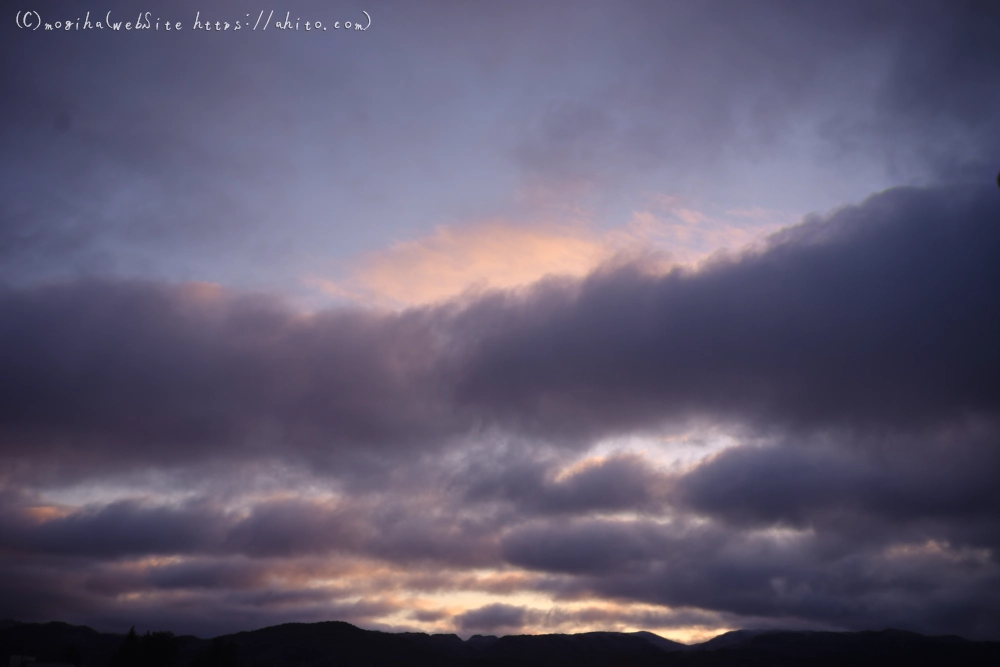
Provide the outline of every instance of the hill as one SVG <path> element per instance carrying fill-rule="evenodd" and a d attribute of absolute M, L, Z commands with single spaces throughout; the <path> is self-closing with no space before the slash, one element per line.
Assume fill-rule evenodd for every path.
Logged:
<path fill-rule="evenodd" d="M 850 664 L 854 667 L 891 664 L 924 665 L 1000 665 L 1000 642 L 974 642 L 955 636 L 928 636 L 896 630 L 857 632 L 734 631 L 697 645 L 680 644 L 647 632 L 625 633 L 599 632 L 565 635 L 476 636 L 465 641 L 454 635 L 367 631 L 343 622 L 291 623 L 208 639 L 186 636 L 174 638 L 178 667 L 533 667 L 700 667 L 813 665 L 820 667 Z M 40 661 L 78 664 L 87 667 L 108 667 L 126 636 L 55 622 L 42 624 L 0 620 L 0 664 L 9 664 L 10 655 L 33 655 Z"/>

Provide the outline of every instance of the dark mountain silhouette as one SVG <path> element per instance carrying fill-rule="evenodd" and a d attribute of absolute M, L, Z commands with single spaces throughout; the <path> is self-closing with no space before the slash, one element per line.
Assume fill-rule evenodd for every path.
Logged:
<path fill-rule="evenodd" d="M 730 647 L 743 643 L 747 640 L 754 637 L 766 634 L 771 634 L 784 631 L 778 630 L 737 630 L 722 634 L 697 646 L 702 648 L 712 650 L 716 650 L 721 648 Z M 806 634 L 807 630 L 799 633 Z"/>
<path fill-rule="evenodd" d="M 648 632 L 623 633 L 597 632 L 568 635 L 475 636 L 464 642 L 458 636 L 366 631 L 344 622 L 292 623 L 208 639 L 186 636 L 176 637 L 168 632 L 124 635 L 101 633 L 87 627 L 56 623 L 35 624 L 0 620 L 0 665 L 7 665 L 12 655 L 32 655 L 39 661 L 99 667 L 127 664 L 173 667 L 561 667 L 663 667 L 796 666 L 937 665 L 1000 666 L 1000 642 L 974 642 L 955 636 L 927 636 L 903 631 L 829 632 L 738 630 L 692 646 L 677 643 Z"/>
<path fill-rule="evenodd" d="M 686 650 L 692 647 L 688 645 L 667 639 L 653 633 L 645 631 L 637 631 L 639 632 L 628 633 L 633 636 L 639 637 L 665 650 Z"/>
<path fill-rule="evenodd" d="M 498 640 L 498 637 L 494 635 L 474 635 L 467 640 L 467 643 L 478 648 L 484 648 L 494 643 Z"/>

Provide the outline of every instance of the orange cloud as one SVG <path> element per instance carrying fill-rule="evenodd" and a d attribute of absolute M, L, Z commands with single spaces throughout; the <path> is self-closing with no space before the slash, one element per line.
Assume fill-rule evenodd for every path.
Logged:
<path fill-rule="evenodd" d="M 525 227 L 501 221 L 464 226 L 439 227 L 430 236 L 394 245 L 389 250 L 363 257 L 354 276 L 344 283 L 321 282 L 322 289 L 332 294 L 373 301 L 378 305 L 401 306 L 441 301 L 471 290 L 510 288 L 528 284 L 548 275 L 575 276 L 584 275 L 608 256 L 608 250 L 600 237 L 581 226 L 557 226 Z"/>
<path fill-rule="evenodd" d="M 376 306 L 396 308 L 444 301 L 466 293 L 492 289 L 509 289 L 527 285 L 548 276 L 580 277 L 617 258 L 639 257 L 659 259 L 651 263 L 654 270 L 666 270 L 676 265 L 693 266 L 721 249 L 740 249 L 792 222 L 792 216 L 758 208 L 736 209 L 712 216 L 675 197 L 653 195 L 646 209 L 635 211 L 626 225 L 600 232 L 592 225 L 577 221 L 569 223 L 548 223 L 530 226 L 498 220 L 465 225 L 441 226 L 428 236 L 397 244 L 359 259 L 347 280 L 312 279 L 306 282 L 330 295 Z"/>
<path fill-rule="evenodd" d="M 24 515 L 29 518 L 32 522 L 40 524 L 50 521 L 64 518 L 71 514 L 71 510 L 63 506 L 51 505 L 42 505 L 40 506 L 28 507 L 23 510 Z"/>

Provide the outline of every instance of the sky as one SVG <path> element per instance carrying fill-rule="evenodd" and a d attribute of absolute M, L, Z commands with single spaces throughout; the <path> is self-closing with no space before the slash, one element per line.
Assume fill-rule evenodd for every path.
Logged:
<path fill-rule="evenodd" d="M 370 629 L 473 635 L 645 630 L 690 643 L 733 629 L 904 630 L 1000 641 L 1000 5 L 995 2 L 773 1 L 324 2 L 20 0 L 6 8 L 0 35 L 0 535 L 0 618 L 87 624 L 102 631 L 167 630 L 206 637 L 282 623 L 342 620 Z"/>

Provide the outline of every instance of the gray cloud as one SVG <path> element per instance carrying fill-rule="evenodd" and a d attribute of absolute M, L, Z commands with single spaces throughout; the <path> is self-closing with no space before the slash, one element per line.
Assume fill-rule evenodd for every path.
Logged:
<path fill-rule="evenodd" d="M 0 336 L 7 350 L 0 364 L 3 368 L 2 448 L 14 460 L 31 456 L 36 463 L 39 447 L 59 453 L 84 470 L 88 466 L 114 467 L 136 461 L 169 463 L 187 460 L 208 460 L 241 452 L 244 457 L 269 456 L 277 446 L 308 443 L 333 453 L 343 444 L 405 443 L 456 431 L 446 405 L 438 404 L 443 393 L 430 362 L 439 355 L 433 323 L 421 312 L 390 318 L 353 312 L 301 317 L 270 299 L 199 297 L 198 290 L 137 283 L 86 282 L 3 293 L 0 300 L 7 315 Z"/>
<path fill-rule="evenodd" d="M 200 288 L 128 282 L 82 282 L 2 291 L 0 305 L 8 316 L 0 327 L 0 446 L 6 458 L 28 466 L 64 463 L 115 467 L 140 462 L 166 464 L 220 457 L 301 457 L 328 465 L 354 452 L 404 452 L 492 429 L 529 438 L 585 444 L 593 439 L 698 416 L 769 429 L 909 430 L 943 426 L 969 416 L 995 416 L 1000 399 L 994 378 L 1000 370 L 1000 358 L 992 341 L 1000 337 L 1000 317 L 992 299 L 992 285 L 1000 283 L 994 251 L 1000 246 L 995 191 L 953 189 L 895 190 L 773 236 L 766 250 L 719 261 L 698 272 L 652 277 L 630 267 L 599 272 L 579 283 L 542 283 L 524 296 L 491 295 L 464 307 L 457 304 L 384 316 L 349 310 L 302 316 L 269 298 L 205 294 Z"/>
<path fill-rule="evenodd" d="M 992 3 L 973 0 L 959 3 L 915 2 L 904 11 L 896 3 L 851 1 L 834 4 L 773 2 L 655 3 L 638 2 L 621 5 L 616 19 L 602 26 L 602 41 L 564 44 L 595 72 L 613 70 L 617 77 L 592 77 L 590 85 L 552 86 L 540 108 L 523 109 L 523 131 L 511 155 L 530 180 L 573 186 L 603 187 L 656 170 L 693 191 L 704 187 L 700 175 L 736 156 L 755 165 L 782 149 L 791 150 L 807 136 L 811 171 L 837 164 L 840 178 L 850 178 L 851 165 L 863 159 L 892 175 L 894 181 L 983 181 L 996 172 L 1000 143 L 995 108 L 998 102 L 993 65 L 998 54 L 995 36 L 1000 14 Z"/>
<path fill-rule="evenodd" d="M 541 286 L 524 299 L 498 295 L 471 306 L 456 319 L 461 338 L 476 341 L 465 356 L 457 394 L 465 405 L 484 407 L 520 431 L 577 437 L 653 425 L 656 421 L 700 415 L 784 428 L 915 429 L 977 413 L 995 414 L 999 400 L 992 376 L 1000 363 L 991 341 L 1000 331 L 1000 319 L 992 303 L 992 286 L 1000 282 L 992 255 L 1000 244 L 995 221 L 1000 203 L 992 190 L 892 190 L 834 214 L 827 220 L 813 220 L 772 237 L 765 251 L 715 263 L 695 274 L 676 272 L 657 279 L 629 269 L 599 273 L 568 288 L 557 283 Z"/>
<path fill-rule="evenodd" d="M 93 510 L 87 510 L 39 524 L 26 521 L 24 517 L 12 512 L 2 519 L 4 535 L 0 543 L 6 549 L 29 553 L 42 553 L 81 556 L 111 557 L 157 553 L 181 553 L 204 549 L 221 527 L 217 516 L 198 507 L 173 508 L 157 507 L 144 508 L 132 502 L 118 502 Z"/>
<path fill-rule="evenodd" d="M 526 623 L 526 609 L 522 607 L 498 603 L 495 603 L 464 612 L 453 618 L 456 627 L 462 632 L 482 632 L 486 633 L 501 632 L 510 632 L 520 630 Z"/>
<path fill-rule="evenodd" d="M 462 471 L 466 497 L 473 502 L 504 501 L 516 505 L 521 511 L 531 513 L 572 513 L 653 510 L 663 505 L 665 492 L 663 476 L 648 467 L 641 457 L 633 455 L 619 455 L 592 462 L 568 471 L 560 471 L 559 459 L 547 460 L 527 457 L 510 459 L 511 454 L 506 451 L 503 461 L 491 461 L 482 456 L 469 468 Z"/>
<path fill-rule="evenodd" d="M 472 159 L 494 173 L 479 181 L 589 187 L 611 195 L 618 183 L 645 190 L 667 182 L 696 193 L 717 181 L 744 199 L 757 196 L 752 174 L 729 177 L 729 160 L 765 161 L 777 153 L 803 151 L 815 181 L 795 184 L 816 197 L 855 177 L 859 165 L 898 176 L 890 182 L 980 180 L 995 176 L 998 148 L 994 73 L 997 9 L 991 2 L 915 2 L 904 11 L 889 1 L 790 6 L 787 2 L 639 2 L 610 7 L 595 2 L 568 13 L 560 3 L 513 3 L 501 10 L 436 3 L 417 9 L 404 3 L 381 3 L 377 28 L 359 40 L 299 40 L 294 48 L 270 35 L 254 41 L 229 39 L 226 48 L 196 32 L 118 35 L 131 57 L 121 58 L 119 44 L 82 31 L 41 36 L 7 26 L 3 57 L 0 86 L 15 103 L 2 111 L 3 181 L 0 209 L 0 279 L 20 284 L 83 275 L 239 277 L 241 283 L 291 289 L 305 267 L 322 272 L 316 247 L 371 249 L 363 230 L 383 229 L 404 213 L 428 224 L 457 214 L 421 205 L 422 176 L 440 177 L 454 197 L 483 189 L 466 176 Z M 359 13 L 364 4 L 300 3 L 303 14 Z M 200 4 L 184 1 L 152 9 L 192 20 Z M 76 18 L 79 4 L 53 1 L 46 11 Z M 421 154 L 420 168 L 404 167 L 398 152 Z M 131 3 L 114 1 L 103 6 L 123 14 L 134 11 Z M 346 232 L 333 240 L 328 223 Z M 785 165 L 778 170 L 790 180 L 796 173 Z"/>
<path fill-rule="evenodd" d="M 547 524 L 511 534 L 505 543 L 505 554 L 512 563 L 555 574 L 545 588 L 558 596 L 576 598 L 596 595 L 681 607 L 692 606 L 747 617 L 797 618 L 853 629 L 879 625 L 937 632 L 958 632 L 984 637 L 996 635 L 996 622 L 998 567 L 980 554 L 932 542 L 895 543 L 896 534 L 885 534 L 882 545 L 841 544 L 839 549 L 827 544 L 838 537 L 820 532 L 788 535 L 734 531 L 715 524 L 663 525 L 640 521 L 623 524 L 591 520 L 565 525 Z"/>
<path fill-rule="evenodd" d="M 277 500 L 256 502 L 246 513 L 226 512 L 206 500 L 180 506 L 152 505 L 126 500 L 95 507 L 85 507 L 61 516 L 38 520 L 29 508 L 7 507 L 0 521 L 3 532 L 0 549 L 26 557 L 45 555 L 75 559 L 89 559 L 179 555 L 186 556 L 223 555 L 248 557 L 256 560 L 272 558 L 282 559 L 323 555 L 358 555 L 404 564 L 434 563 L 440 566 L 472 567 L 496 564 L 494 523 L 454 517 L 454 507 L 442 508 L 431 502 L 404 502 L 402 498 L 373 496 L 357 501 L 346 500 L 334 506 L 303 500 Z"/>
<path fill-rule="evenodd" d="M 221 34 L 32 34 L 7 27 L 0 48 L 0 92 L 17 103 L 0 108 L 0 576 L 0 617 L 84 622 L 120 631 L 132 625 L 207 633 L 334 617 L 376 627 L 385 614 L 408 611 L 419 622 L 446 623 L 450 610 L 404 610 L 400 591 L 542 592 L 559 600 L 643 602 L 669 610 L 539 609 L 494 603 L 452 618 L 462 632 L 513 632 L 578 623 L 710 624 L 829 628 L 895 627 L 1000 638 L 1000 307 L 1000 199 L 993 185 L 1000 150 L 999 7 L 993 2 L 859 2 L 832 5 L 774 2 L 584 3 L 569 13 L 562 3 L 379 5 L 376 30 L 356 40 L 228 40 Z M 614 209 L 635 192 L 717 192 L 767 207 L 843 199 L 842 187 L 885 170 L 888 181 L 933 184 L 892 189 L 775 234 L 756 250 L 715 258 L 699 270 L 652 275 L 641 262 L 611 264 L 580 280 L 549 279 L 519 291 L 494 292 L 394 314 L 344 308 L 305 313 L 279 297 L 250 292 L 326 272 L 331 253 L 367 250 L 389 230 L 400 239 L 445 219 L 495 215 L 518 186 Z M 681 469 L 628 451 L 583 461 L 604 438 L 651 435 L 708 422 L 742 443 Z M 242 286 L 229 289 L 182 283 L 191 276 Z M 166 7 L 189 20 L 200 7 L 183 1 Z M 430 184 L 445 186 L 455 208 L 441 208 Z M 301 3 L 302 12 L 335 11 L 324 3 Z M 46 11 L 79 11 L 78 4 L 55 2 Z M 357 577 L 358 562 L 382 569 Z"/>
<path fill-rule="evenodd" d="M 906 439 L 890 449 L 879 449 L 881 443 L 837 441 L 835 445 L 791 445 L 735 448 L 720 453 L 680 480 L 676 498 L 687 506 L 742 525 L 786 525 L 796 527 L 809 527 L 842 520 L 842 515 L 861 513 L 901 525 L 911 521 L 954 523 L 951 539 L 961 541 L 962 521 L 996 521 L 1000 501 L 993 474 L 1000 451 L 1000 439 L 994 427 L 983 433 L 981 429 L 970 429 L 928 441 Z M 996 541 L 978 546 L 997 546 Z"/>

